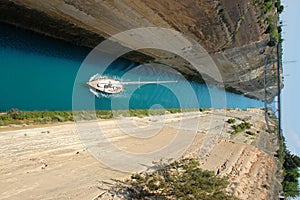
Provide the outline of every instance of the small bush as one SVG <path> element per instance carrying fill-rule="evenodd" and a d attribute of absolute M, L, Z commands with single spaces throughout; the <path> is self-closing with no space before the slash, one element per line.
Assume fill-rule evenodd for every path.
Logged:
<path fill-rule="evenodd" d="M 284 9 L 284 7 L 285 6 L 281 5 L 277 8 L 277 12 L 280 13 L 282 13 Z"/>
<path fill-rule="evenodd" d="M 234 134 L 233 135 L 243 131 L 246 129 L 250 129 L 251 128 L 251 124 L 248 122 L 244 122 L 238 125 L 232 125 L 232 128 L 235 130 L 230 134 Z"/>
<path fill-rule="evenodd" d="M 272 0 L 271 1 L 267 1 L 264 5 L 263 10 L 265 14 L 273 10 L 273 5 Z"/>
<path fill-rule="evenodd" d="M 250 131 L 246 131 L 246 134 L 253 136 L 256 135 L 254 132 Z"/>
<path fill-rule="evenodd" d="M 275 6 L 277 9 L 277 11 L 279 14 L 283 12 L 284 8 L 284 7 L 285 6 L 281 5 L 281 1 L 279 0 L 276 2 L 275 1 Z"/>
<path fill-rule="evenodd" d="M 236 119 L 232 118 L 231 118 L 227 120 L 227 123 L 232 124 L 236 122 Z"/>
<path fill-rule="evenodd" d="M 8 112 L 8 116 L 9 114 L 11 118 L 17 120 L 22 120 L 24 118 L 22 112 L 20 110 L 13 108 Z"/>

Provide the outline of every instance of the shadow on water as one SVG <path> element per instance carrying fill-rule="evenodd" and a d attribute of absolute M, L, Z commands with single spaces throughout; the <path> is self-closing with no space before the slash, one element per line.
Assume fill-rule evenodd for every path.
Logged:
<path fill-rule="evenodd" d="M 23 52 L 39 55 L 68 59 L 82 62 L 83 60 L 91 50 L 88 48 L 75 46 L 69 43 L 49 37 L 27 30 L 21 29 L 11 25 L 0 23 L 0 45 L 1 49 L 11 49 Z"/>

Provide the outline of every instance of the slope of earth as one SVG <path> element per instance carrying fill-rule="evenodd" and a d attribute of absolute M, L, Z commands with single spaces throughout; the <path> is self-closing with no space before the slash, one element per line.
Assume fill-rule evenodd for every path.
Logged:
<path fill-rule="evenodd" d="M 278 162 L 275 157 L 277 145 L 276 135 L 272 133 L 267 133 L 265 129 L 264 112 L 259 109 L 248 109 L 247 111 L 235 110 L 213 110 L 202 112 L 196 112 L 184 114 L 169 114 L 163 117 L 165 122 L 161 124 L 162 116 L 155 116 L 139 118 L 137 117 L 120 119 L 102 120 L 97 122 L 112 144 L 125 151 L 143 155 L 147 159 L 147 153 L 158 150 L 168 145 L 174 138 L 181 134 L 185 136 L 193 131 L 197 133 L 192 143 L 186 150 L 183 156 L 192 156 L 200 159 L 202 168 L 212 170 L 221 176 L 227 175 L 231 183 L 227 190 L 241 199 L 274 199 L 280 191 L 280 183 L 277 179 L 278 167 Z M 89 153 L 90 149 L 87 143 L 83 144 L 77 133 L 78 129 L 72 123 L 62 125 L 19 130 L 12 130 L 2 129 L 0 136 L 0 171 L 2 175 L 0 179 L 0 191 L 1 199 L 97 199 L 101 197 L 111 199 L 109 185 L 116 179 L 123 179 L 130 175 L 113 169 L 100 162 Z M 250 130 L 257 134 L 250 136 L 243 132 L 231 136 L 232 126 L 225 121 L 230 118 L 235 118 L 237 124 L 246 121 L 253 124 Z M 117 160 L 121 166 L 126 166 L 130 162 L 137 161 L 120 158 L 112 149 L 106 148 L 100 140 L 98 146 L 112 158 Z M 152 130 L 148 127 L 160 127 L 153 137 L 133 138 L 131 134 L 141 134 L 139 129 Z M 90 124 L 95 122 L 86 122 L 85 129 L 90 135 L 96 135 L 100 133 Z M 154 160 L 146 160 L 142 167 L 152 166 L 152 161 L 158 161 L 162 158 L 158 158 Z M 196 130 L 191 130 L 191 124 L 200 123 Z M 127 129 L 126 126 L 131 127 L 134 123 L 138 127 Z M 116 126 L 116 122 L 122 124 L 122 128 Z M 125 130 L 136 131 L 128 134 Z M 167 152 L 171 155 L 174 152 Z M 135 163 L 140 167 L 140 163 Z"/>

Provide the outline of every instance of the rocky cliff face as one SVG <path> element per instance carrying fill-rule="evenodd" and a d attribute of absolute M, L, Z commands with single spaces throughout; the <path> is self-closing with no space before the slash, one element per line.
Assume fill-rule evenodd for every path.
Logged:
<path fill-rule="evenodd" d="M 155 26 L 174 29 L 194 39 L 206 49 L 215 62 L 222 76 L 222 81 L 226 89 L 244 94 L 254 98 L 264 99 L 263 80 L 263 70 L 266 56 L 272 54 L 272 48 L 268 47 L 269 35 L 264 33 L 267 27 L 266 20 L 268 16 L 275 15 L 276 10 L 266 15 L 263 11 L 259 0 L 184 0 L 113 0 L 47 0 L 43 1 L 27 0 L 1 0 L 0 5 L 0 21 L 45 34 L 50 36 L 68 41 L 74 44 L 93 48 L 106 38 L 114 34 L 130 29 L 135 28 Z M 143 51 L 126 54 L 127 58 L 140 62 L 155 62 L 171 66 L 190 79 L 201 81 L 200 75 L 184 59 L 166 52 L 154 50 L 143 50 Z M 276 80 L 271 73 L 267 79 L 271 88 L 276 84 Z M 269 89 L 268 100 L 271 101 L 277 93 L 275 89 Z"/>

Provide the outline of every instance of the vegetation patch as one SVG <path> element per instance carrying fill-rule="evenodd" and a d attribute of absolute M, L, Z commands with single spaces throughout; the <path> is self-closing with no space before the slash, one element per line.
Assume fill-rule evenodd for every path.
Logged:
<path fill-rule="evenodd" d="M 126 199 L 182 199 L 197 200 L 201 199 L 228 200 L 238 199 L 230 194 L 227 194 L 225 190 L 229 183 L 226 177 L 221 178 L 216 176 L 213 172 L 201 170 L 199 160 L 188 158 L 173 162 L 175 163 L 167 165 L 160 163 L 156 171 L 145 173 L 141 173 L 132 175 L 131 178 L 122 182 L 116 186 L 116 191 L 117 195 L 120 195 Z"/>
<path fill-rule="evenodd" d="M 116 117 L 142 117 L 152 115 L 162 115 L 167 113 L 171 113 L 190 112 L 198 111 L 198 109 L 182 109 L 178 108 L 162 109 L 144 110 L 140 109 L 120 110 L 100 110 L 92 111 L 94 110 L 72 111 L 22 111 L 14 108 L 6 113 L 0 114 L 0 126 L 7 126 L 13 124 L 17 125 L 28 124 L 46 124 L 50 123 L 63 122 L 74 121 L 74 117 L 77 120 L 87 120 L 106 119 L 110 119 Z"/>
<path fill-rule="evenodd" d="M 250 129 L 251 128 L 251 124 L 248 122 L 244 122 L 238 125 L 232 125 L 232 128 L 235 130 L 230 134 L 234 135 L 247 129 Z"/>
<path fill-rule="evenodd" d="M 250 131 L 246 131 L 246 134 L 252 136 L 256 135 L 254 132 Z"/>
<path fill-rule="evenodd" d="M 265 0 L 264 5 L 263 3 L 263 8 L 264 14 L 266 14 L 272 11 L 273 10 L 274 10 L 273 4 L 273 0 Z"/>
<path fill-rule="evenodd" d="M 275 46 L 279 41 L 279 35 L 278 28 L 276 22 L 275 23 L 272 16 L 269 16 L 266 21 L 267 21 L 268 25 L 268 26 L 265 32 L 266 33 L 270 35 L 270 40 L 268 44 L 270 46 Z"/>
<path fill-rule="evenodd" d="M 237 121 L 235 120 L 237 119 L 231 118 L 227 120 L 227 123 L 232 124 L 233 124 Z"/>
<path fill-rule="evenodd" d="M 284 7 L 281 3 L 281 0 L 277 0 L 275 3 L 275 7 L 277 8 L 277 12 L 280 13 L 282 13 L 284 9 Z"/>
<path fill-rule="evenodd" d="M 287 197 L 295 198 L 300 196 L 299 183 L 300 174 L 299 172 L 300 162 L 300 158 L 296 155 L 293 154 L 287 149 L 284 138 L 280 141 L 280 147 L 278 151 L 278 157 L 281 162 L 283 165 L 283 174 L 284 178 L 282 183 L 284 196 Z"/>
<path fill-rule="evenodd" d="M 261 28 L 266 27 L 265 33 L 270 35 L 270 39 L 268 43 L 268 46 L 276 46 L 277 44 L 282 42 L 283 40 L 281 36 L 281 27 L 278 27 L 279 15 L 279 14 L 283 12 L 284 8 L 285 7 L 281 4 L 281 0 L 253 0 L 253 5 L 258 9 L 262 10 L 262 13 L 258 20 L 259 25 L 260 24 Z"/>

